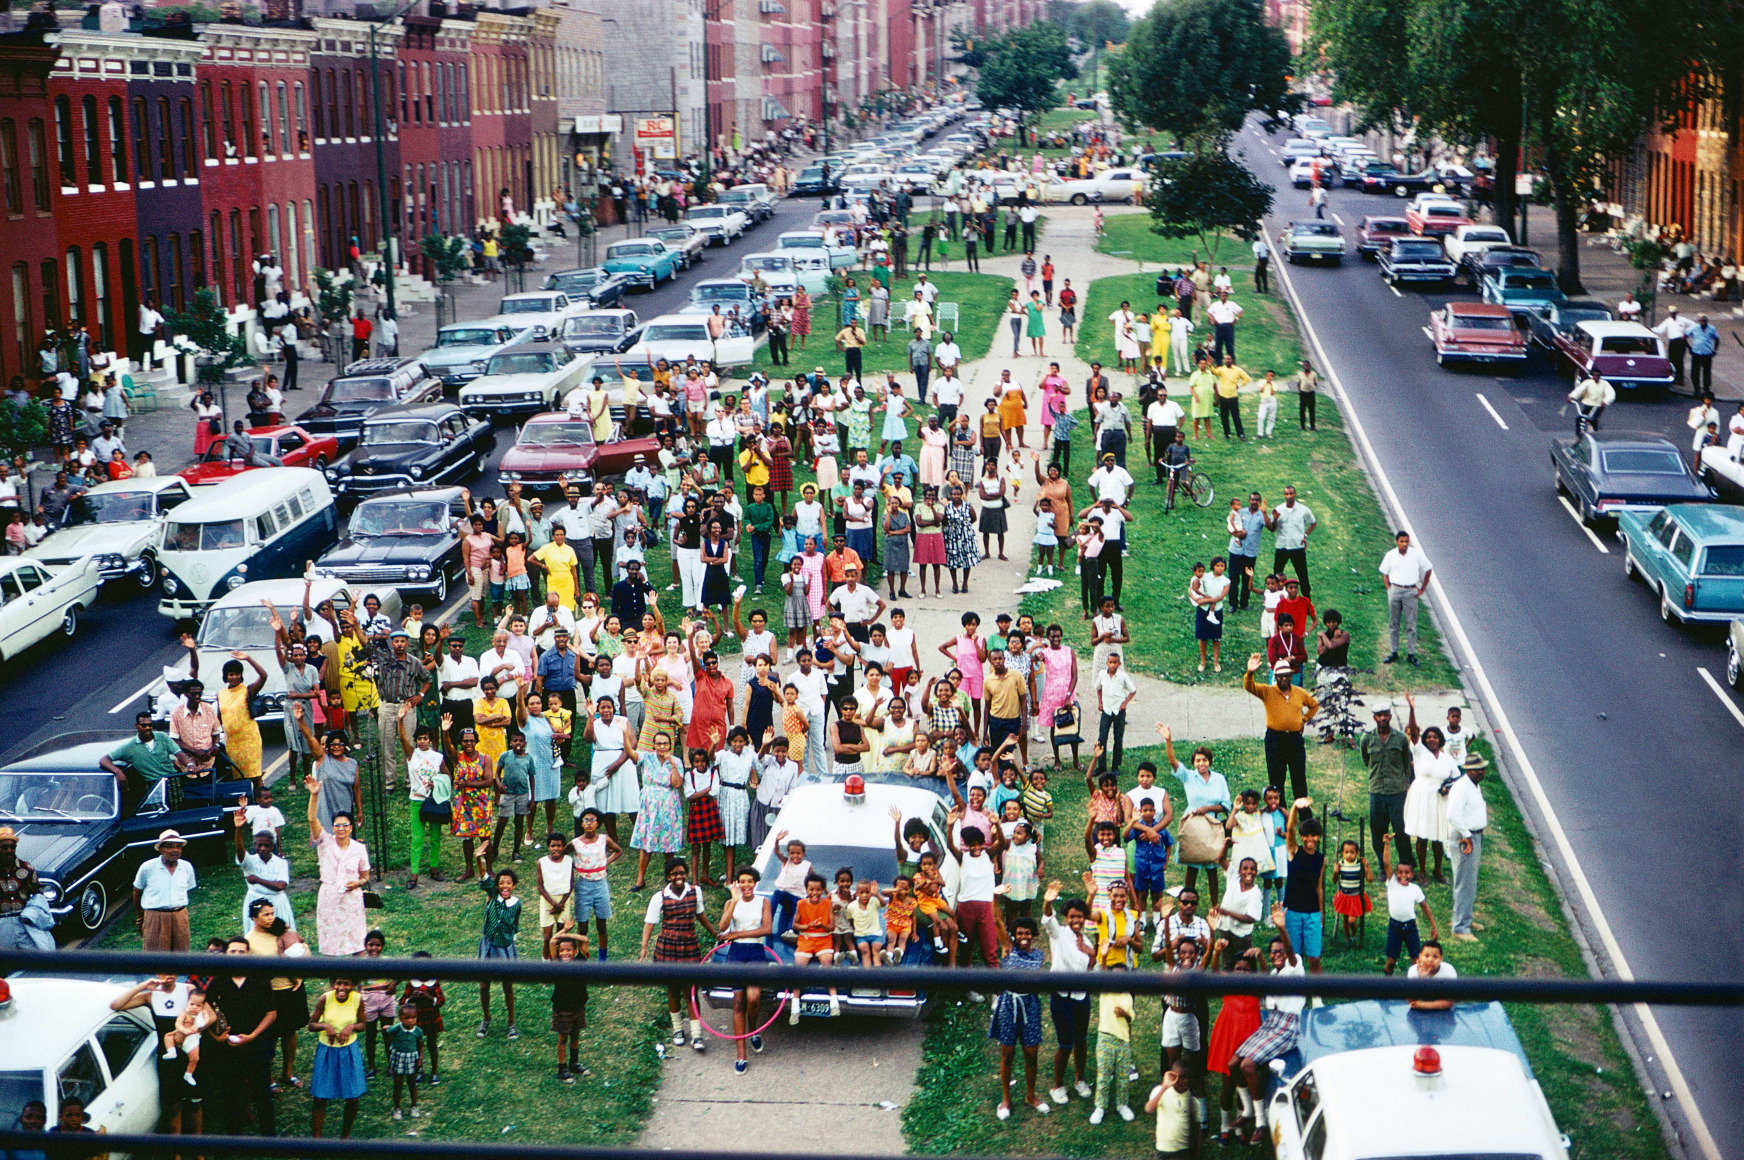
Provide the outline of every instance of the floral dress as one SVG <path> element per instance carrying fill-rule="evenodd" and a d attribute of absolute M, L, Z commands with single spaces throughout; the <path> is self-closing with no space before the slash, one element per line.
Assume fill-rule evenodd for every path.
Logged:
<path fill-rule="evenodd" d="M 805 337 L 811 334 L 811 299 L 802 289 L 795 295 L 792 302 L 793 310 L 791 332 L 794 337 Z"/>
<path fill-rule="evenodd" d="M 960 503 L 946 503 L 944 510 L 944 535 L 947 566 L 954 569 L 969 569 L 980 562 L 980 549 L 976 541 L 974 508 L 965 501 Z"/>
<path fill-rule="evenodd" d="M 988 1038 L 1007 1046 L 1039 1047 L 1043 1033 L 1040 997 L 1033 993 L 1023 994 L 1008 991 L 1000 994 L 996 1000 L 988 1034 Z M 1042 948 L 1032 946 L 1027 952 L 1014 948 L 1005 955 L 1000 964 L 1003 969 L 1041 971 L 1045 964 Z"/>
<path fill-rule="evenodd" d="M 324 832 L 316 844 L 321 881 L 316 912 L 318 948 L 322 955 L 333 956 L 352 955 L 363 951 L 366 925 L 363 891 L 346 889 L 348 883 L 368 876 L 370 865 L 366 848 L 362 842 L 352 839 L 342 849 L 331 833 Z"/>
<path fill-rule="evenodd" d="M 848 433 L 848 445 L 850 449 L 869 448 L 871 439 L 871 412 L 873 404 L 871 398 L 863 397 L 852 401 L 847 409 L 846 422 Z"/>
<path fill-rule="evenodd" d="M 630 844 L 642 852 L 680 853 L 684 846 L 684 832 L 681 791 L 671 786 L 671 778 L 676 773 L 681 773 L 681 767 L 676 759 L 669 757 L 663 761 L 657 753 L 648 752 L 639 757 L 638 766 L 641 782 L 641 808 Z"/>
<path fill-rule="evenodd" d="M 464 839 L 478 839 L 488 837 L 491 818 L 494 811 L 493 792 L 489 786 L 460 786 L 461 782 L 482 777 L 483 761 L 478 755 L 470 758 L 463 754 L 458 754 L 453 778 L 457 787 L 454 791 L 452 829 L 454 836 Z"/>

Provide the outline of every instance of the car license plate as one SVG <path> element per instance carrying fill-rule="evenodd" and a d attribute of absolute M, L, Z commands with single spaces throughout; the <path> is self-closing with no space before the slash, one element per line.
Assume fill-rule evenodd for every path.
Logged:
<path fill-rule="evenodd" d="M 805 1017 L 828 1017 L 830 1013 L 830 1005 L 828 999 L 800 999 L 799 1004 L 800 1014 Z"/>

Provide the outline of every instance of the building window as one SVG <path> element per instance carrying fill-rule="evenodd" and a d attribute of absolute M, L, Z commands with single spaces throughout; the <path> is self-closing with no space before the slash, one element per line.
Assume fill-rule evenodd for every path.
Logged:
<path fill-rule="evenodd" d="M 11 278 L 15 344 L 18 350 L 21 366 L 27 365 L 28 353 L 32 348 L 32 337 L 33 331 L 29 299 L 29 267 L 27 262 L 18 262 L 13 265 Z"/>
<path fill-rule="evenodd" d="M 352 70 L 348 68 L 344 72 L 343 86 L 344 134 L 345 138 L 353 138 L 357 136 L 354 98 L 355 92 Z"/>
<path fill-rule="evenodd" d="M 215 134 L 212 95 L 212 82 L 206 80 L 201 87 L 201 102 L 202 134 L 206 159 L 215 159 L 220 156 Z"/>
<path fill-rule="evenodd" d="M 278 153 L 288 157 L 292 151 L 290 131 L 290 117 L 287 84 L 281 80 L 277 85 L 278 119 Z"/>
<path fill-rule="evenodd" d="M 192 288 L 196 291 L 207 286 L 204 244 L 204 232 L 200 230 L 190 230 L 188 237 L 188 247 L 192 280 Z"/>
<path fill-rule="evenodd" d="M 83 277 L 81 254 L 78 247 L 70 247 L 65 254 L 65 273 L 67 293 L 68 316 L 75 328 L 81 329 L 87 324 L 84 310 Z"/>
<path fill-rule="evenodd" d="M 254 114 L 253 88 L 246 82 L 242 82 L 239 86 L 241 125 L 242 133 L 241 144 L 244 156 L 252 158 L 257 157 L 257 147 Z"/>
<path fill-rule="evenodd" d="M 233 208 L 230 212 L 230 257 L 235 293 L 234 302 L 239 305 L 248 301 L 248 263 L 244 260 L 241 210 Z"/>
<path fill-rule="evenodd" d="M 325 140 L 325 122 L 323 113 L 321 81 L 319 70 L 311 70 L 310 77 L 313 93 L 314 130 L 316 139 Z"/>
<path fill-rule="evenodd" d="M 330 68 L 327 72 L 327 94 L 329 133 L 331 137 L 336 138 L 341 136 L 341 124 L 339 116 L 339 104 L 338 75 L 335 69 Z"/>
<path fill-rule="evenodd" d="M 124 121 L 125 117 L 123 101 L 118 97 L 110 97 L 108 104 L 109 139 L 111 158 L 111 170 L 114 182 L 118 184 L 125 183 L 128 179 Z"/>
<path fill-rule="evenodd" d="M 141 270 L 140 287 L 143 301 L 155 301 L 161 305 L 161 298 L 157 298 L 158 274 L 158 245 L 155 237 L 146 237 L 141 240 L 140 252 Z"/>
<path fill-rule="evenodd" d="M 408 64 L 402 60 L 398 65 L 397 69 L 400 80 L 400 101 L 399 118 L 402 124 L 413 123 L 416 119 L 409 110 L 409 90 L 407 84 L 407 76 Z"/>
<path fill-rule="evenodd" d="M 183 174 L 187 180 L 197 180 L 197 167 L 198 163 L 196 137 L 193 124 L 193 108 L 191 98 L 183 97 L 179 104 L 179 138 L 181 149 Z"/>
<path fill-rule="evenodd" d="M 425 112 L 425 120 L 432 122 L 437 121 L 435 87 L 432 77 L 432 65 L 427 62 L 422 65 L 423 97 Z"/>
<path fill-rule="evenodd" d="M 98 339 L 104 349 L 113 349 L 111 320 L 109 314 L 107 244 L 98 243 L 92 246 L 92 283 L 94 310 L 98 329 Z"/>
<path fill-rule="evenodd" d="M 469 88 L 469 70 L 463 65 L 455 69 L 455 73 L 459 86 L 459 99 L 456 120 L 461 121 L 470 121 Z"/>
<path fill-rule="evenodd" d="M 303 203 L 301 234 L 305 248 L 304 270 L 313 271 L 317 265 L 316 254 L 316 238 L 314 230 L 314 216 L 312 201 L 306 198 Z M 293 233 L 297 232 L 294 228 Z"/>
<path fill-rule="evenodd" d="M 225 284 L 223 252 L 223 238 L 222 217 L 220 211 L 214 210 L 210 212 L 211 270 L 211 285 L 221 304 L 224 300 Z"/>
<path fill-rule="evenodd" d="M 185 310 L 184 295 L 183 264 L 183 253 L 180 235 L 172 233 L 167 238 L 167 266 L 166 273 L 168 298 L 176 311 Z"/>
<path fill-rule="evenodd" d="M 148 106 L 146 99 L 141 97 L 133 101 L 134 133 L 134 147 L 137 178 L 141 181 L 152 180 L 150 144 L 150 128 Z"/>
<path fill-rule="evenodd" d="M 285 204 L 285 223 L 283 247 L 279 254 L 287 271 L 286 286 L 292 292 L 300 282 L 299 267 L 299 239 L 297 206 L 293 199 Z"/>
<path fill-rule="evenodd" d="M 271 112 L 270 87 L 266 81 L 260 81 L 258 88 L 259 109 L 261 133 L 261 152 L 263 156 L 274 154 L 273 120 Z"/>
<path fill-rule="evenodd" d="M 299 152 L 307 152 L 309 147 L 307 132 L 307 114 L 304 85 L 300 82 L 295 82 L 294 87 L 297 140 Z"/>
<path fill-rule="evenodd" d="M 61 184 L 64 188 L 76 185 L 73 156 L 73 144 L 70 101 L 65 95 L 56 97 L 55 106 L 55 115 L 57 139 L 57 157 Z"/>
<path fill-rule="evenodd" d="M 22 187 L 19 165 L 17 136 L 15 122 L 10 119 L 0 120 L 0 174 L 3 178 L 5 208 L 9 215 L 21 216 L 23 212 Z"/>
<path fill-rule="evenodd" d="M 273 254 L 282 258 L 279 206 L 270 202 L 267 207 L 267 248 L 264 252 Z"/>
<path fill-rule="evenodd" d="M 88 95 L 83 98 L 82 105 L 87 182 L 91 185 L 102 185 L 104 180 L 101 166 L 100 137 L 101 130 L 98 121 L 98 104 L 95 96 Z"/>
<path fill-rule="evenodd" d="M 56 261 L 51 258 L 42 261 L 40 268 L 40 281 L 42 286 L 44 323 L 46 328 L 59 329 L 62 324 L 57 287 L 60 277 Z"/>
<path fill-rule="evenodd" d="M 159 158 L 160 176 L 166 182 L 176 177 L 169 99 L 160 96 L 157 100 Z"/>
<path fill-rule="evenodd" d="M 373 180 L 366 179 L 363 188 L 362 213 L 363 229 L 362 234 L 368 249 L 374 250 L 378 244 L 374 219 L 375 205 L 375 194 L 373 188 Z"/>
<path fill-rule="evenodd" d="M 39 213 L 47 214 L 51 211 L 49 178 L 46 159 L 45 127 L 42 119 L 30 119 L 27 128 L 27 143 L 33 190 L 34 206 Z"/>
<path fill-rule="evenodd" d="M 249 236 L 251 249 L 250 254 L 251 259 L 265 253 L 264 247 L 265 243 L 261 229 L 261 214 L 258 206 L 251 206 L 249 210 Z"/>
<path fill-rule="evenodd" d="M 380 76 L 380 82 L 385 94 L 378 97 L 378 102 L 383 120 L 383 131 L 397 138 L 398 122 L 394 115 L 396 105 L 395 90 L 395 74 L 390 68 Z"/>
<path fill-rule="evenodd" d="M 318 188 L 319 210 L 319 217 L 318 233 L 326 268 L 332 269 L 332 258 L 331 215 L 329 191 L 328 186 L 324 184 Z"/>
<path fill-rule="evenodd" d="M 223 155 L 227 160 L 237 157 L 236 128 L 233 113 L 232 92 L 231 83 L 227 81 L 222 84 L 220 91 L 220 111 L 223 139 Z"/>

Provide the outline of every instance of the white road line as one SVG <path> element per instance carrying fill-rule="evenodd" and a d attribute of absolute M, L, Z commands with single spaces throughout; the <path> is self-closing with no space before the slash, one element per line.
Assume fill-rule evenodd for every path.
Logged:
<path fill-rule="evenodd" d="M 1698 666 L 1697 672 L 1713 691 L 1740 726 L 1744 728 L 1744 712 L 1728 693 L 1725 688 L 1712 674 L 1707 668 Z"/>
<path fill-rule="evenodd" d="M 1429 339 L 1433 342 L 1434 338 L 1433 334 L 1429 327 L 1425 326 L 1420 328 L 1425 337 Z"/>
<path fill-rule="evenodd" d="M 1603 554 L 1609 554 L 1608 546 L 1603 543 L 1588 524 L 1582 520 L 1578 511 L 1565 496 L 1558 495 L 1556 499 L 1592 543 L 1595 548 Z"/>
<path fill-rule="evenodd" d="M 120 712 L 137 699 L 148 692 L 157 682 L 160 678 L 153 679 L 118 703 L 108 712 L 112 715 Z"/>
<path fill-rule="evenodd" d="M 1496 422 L 1501 429 L 1505 431 L 1509 430 L 1509 426 L 1498 413 L 1482 392 L 1476 392 L 1476 397 L 1485 409 Z"/>
<path fill-rule="evenodd" d="M 1430 576 L 1436 606 L 1463 653 L 1499 734 L 1505 739 L 1521 777 L 1541 815 L 1591 923 L 1619 979 L 1632 982 L 1635 977 L 1592 886 L 1529 756 L 1458 614 L 1448 598 L 1439 576 Z M 1277 269 L 1301 323 L 1324 368 L 1339 405 L 1368 466 L 1398 524 L 1419 542 L 1400 497 L 1381 463 L 1359 415 L 1300 300 L 1286 263 Z M 1643 1003 L 1632 1006 L 1701 1151 L 1706 1160 L 1725 1160 L 1653 1012 Z"/>
<path fill-rule="evenodd" d="M 1388 288 L 1396 297 L 1403 298 L 1404 296 L 1400 290 L 1395 286 L 1388 284 Z"/>
<path fill-rule="evenodd" d="M 1342 227 L 1346 225 L 1341 217 L 1336 212 L 1332 215 L 1335 222 Z"/>

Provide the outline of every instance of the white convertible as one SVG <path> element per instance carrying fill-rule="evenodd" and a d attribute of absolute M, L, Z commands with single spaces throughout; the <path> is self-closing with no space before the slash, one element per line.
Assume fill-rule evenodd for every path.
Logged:
<path fill-rule="evenodd" d="M 754 359 L 755 340 L 748 334 L 732 326 L 718 341 L 710 337 L 705 316 L 670 314 L 660 316 L 648 322 L 642 330 L 640 340 L 627 352 L 630 356 L 643 355 L 653 362 L 663 359 L 674 365 L 680 365 L 689 357 L 711 362 L 718 368 L 749 365 Z"/>
<path fill-rule="evenodd" d="M 142 590 L 151 591 L 159 581 L 156 552 L 166 513 L 191 497 L 188 481 L 177 475 L 149 477 L 103 483 L 76 497 L 68 508 L 64 525 L 24 554 L 56 569 L 65 568 L 88 556 L 96 556 L 104 581 L 131 577 Z"/>
<path fill-rule="evenodd" d="M 57 569 L 40 560 L 20 557 L 0 558 L 0 660 L 10 660 L 57 631 L 69 639 L 76 634 L 79 616 L 96 601 L 104 579 L 97 557 L 88 556 Z"/>
<path fill-rule="evenodd" d="M 1728 503 L 1744 503 L 1744 435 L 1733 435 L 1723 444 L 1715 444 L 1703 449 L 1700 459 L 1700 475 L 1718 494 L 1720 499 Z"/>

